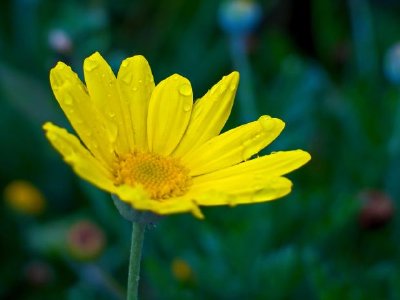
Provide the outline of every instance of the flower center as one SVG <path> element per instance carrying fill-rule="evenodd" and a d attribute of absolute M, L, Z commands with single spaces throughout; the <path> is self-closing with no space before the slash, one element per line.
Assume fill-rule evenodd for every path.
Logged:
<path fill-rule="evenodd" d="M 116 170 L 116 185 L 125 184 L 132 186 L 141 185 L 149 194 L 152 199 L 165 199 L 183 195 L 187 190 L 191 183 L 191 178 L 189 175 L 189 170 L 182 166 L 177 159 L 170 157 L 166 157 L 153 153 L 137 151 L 121 156 Z"/>

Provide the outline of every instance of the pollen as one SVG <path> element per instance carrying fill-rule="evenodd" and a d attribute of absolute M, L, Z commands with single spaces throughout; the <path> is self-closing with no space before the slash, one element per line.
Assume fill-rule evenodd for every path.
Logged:
<path fill-rule="evenodd" d="M 178 159 L 171 157 L 165 157 L 158 154 L 147 152 L 136 151 L 120 157 L 116 170 L 115 177 L 116 185 L 126 184 L 132 186 L 136 186 L 141 185 L 149 194 L 152 199 L 162 200 L 183 195 L 187 191 L 191 184 L 191 178 L 189 175 L 189 170 L 180 164 Z"/>

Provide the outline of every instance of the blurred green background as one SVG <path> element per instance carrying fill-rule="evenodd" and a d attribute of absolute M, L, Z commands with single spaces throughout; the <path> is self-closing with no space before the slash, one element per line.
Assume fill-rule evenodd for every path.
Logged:
<path fill-rule="evenodd" d="M 68 64 L 82 77 L 83 59 L 98 50 L 116 71 L 123 59 L 134 54 L 142 54 L 150 61 L 156 82 L 176 72 L 191 80 L 196 98 L 201 97 L 218 79 L 234 70 L 241 71 L 241 81 L 233 112 L 226 129 L 266 114 L 284 119 L 286 130 L 265 152 L 302 148 L 310 152 L 313 158 L 309 164 L 289 176 L 294 182 L 294 191 L 282 200 L 247 206 L 205 208 L 205 221 L 199 221 L 190 215 L 175 215 L 164 218 L 147 231 L 144 245 L 140 291 L 142 299 L 400 299 L 400 221 L 395 209 L 400 198 L 400 43 L 400 4 L 394 0 L 329 0 L 277 0 L 234 3 L 211 0 L 130 1 L 126 0 L 102 1 L 3 0 L 0 4 L 0 184 L 3 200 L 0 205 L 0 299 L 124 299 L 130 241 L 130 224 L 120 217 L 109 196 L 76 177 L 45 139 L 40 125 L 48 121 L 70 128 L 51 92 L 48 77 L 49 71 L 60 59 Z"/>

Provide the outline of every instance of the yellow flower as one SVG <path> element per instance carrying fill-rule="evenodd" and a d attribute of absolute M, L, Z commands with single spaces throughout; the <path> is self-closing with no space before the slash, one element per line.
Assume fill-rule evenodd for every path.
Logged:
<path fill-rule="evenodd" d="M 309 154 L 301 150 L 278 152 L 253 159 L 249 159 L 273 141 L 283 129 L 284 124 L 281 120 L 262 115 L 258 120 L 219 134 L 229 116 L 240 75 L 234 72 L 223 78 L 202 97 L 194 103 L 191 84 L 185 77 L 175 74 L 155 85 L 149 64 L 143 56 L 133 56 L 123 61 L 116 77 L 104 59 L 96 52 L 84 61 L 85 86 L 70 67 L 60 62 L 51 70 L 50 79 L 52 88 L 57 100 L 81 140 L 64 129 L 47 122 L 44 126 L 47 138 L 79 176 L 100 188 L 117 196 L 138 210 L 147 210 L 161 215 L 174 213 L 191 212 L 198 217 L 203 217 L 198 206 L 253 203 L 277 199 L 289 193 L 292 185 L 291 181 L 282 176 L 306 163 L 310 158 Z"/>
<path fill-rule="evenodd" d="M 34 185 L 27 181 L 21 180 L 15 180 L 7 185 L 4 191 L 4 198 L 12 208 L 19 212 L 27 214 L 35 215 L 40 213 L 44 210 L 45 206 L 45 199 L 43 195 Z"/>

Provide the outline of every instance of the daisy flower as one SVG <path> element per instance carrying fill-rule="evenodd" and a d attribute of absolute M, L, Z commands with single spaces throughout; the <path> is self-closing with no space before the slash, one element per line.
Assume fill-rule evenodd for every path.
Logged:
<path fill-rule="evenodd" d="M 199 206 L 232 205 L 263 202 L 283 197 L 291 191 L 292 183 L 284 175 L 300 167 L 310 160 L 310 155 L 303 150 L 283 151 L 259 157 L 252 158 L 261 150 L 270 144 L 284 129 L 284 121 L 264 115 L 257 120 L 219 134 L 230 114 L 239 79 L 238 71 L 224 77 L 202 97 L 194 102 L 192 88 L 188 79 L 176 74 L 169 77 L 155 85 L 149 64 L 143 56 L 137 55 L 124 60 L 116 76 L 98 52 L 85 59 L 84 66 L 85 85 L 69 67 L 60 61 L 50 72 L 51 86 L 58 102 L 79 138 L 66 130 L 48 122 L 43 126 L 49 141 L 79 176 L 101 189 L 115 195 L 138 211 L 149 211 L 161 215 L 176 213 L 191 212 L 198 217 L 203 217 Z"/>

